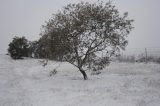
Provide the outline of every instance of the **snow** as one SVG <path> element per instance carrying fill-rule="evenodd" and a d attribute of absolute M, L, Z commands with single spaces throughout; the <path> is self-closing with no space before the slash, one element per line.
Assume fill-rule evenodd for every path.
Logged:
<path fill-rule="evenodd" d="M 80 72 L 74 67 L 68 63 L 64 63 L 60 64 L 57 62 L 50 61 L 46 67 L 43 67 L 41 60 L 37 59 L 31 59 L 27 58 L 23 60 L 13 60 L 9 57 L 4 55 L 0 55 L 0 106 L 160 106 L 160 65 L 152 63 L 145 64 L 141 63 L 111 63 L 108 67 L 103 70 L 101 74 L 97 75 L 91 75 L 91 71 L 87 73 L 89 78 L 89 80 L 84 81 L 82 77 Z M 57 74 L 50 76 L 49 74 L 56 66 Z"/>

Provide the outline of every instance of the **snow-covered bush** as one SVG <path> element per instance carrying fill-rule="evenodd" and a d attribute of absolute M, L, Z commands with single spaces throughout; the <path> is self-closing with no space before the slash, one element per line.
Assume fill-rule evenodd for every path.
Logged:
<path fill-rule="evenodd" d="M 50 71 L 49 75 L 52 76 L 56 74 L 57 74 L 57 70 L 56 69 L 52 69 L 54 70 Z"/>

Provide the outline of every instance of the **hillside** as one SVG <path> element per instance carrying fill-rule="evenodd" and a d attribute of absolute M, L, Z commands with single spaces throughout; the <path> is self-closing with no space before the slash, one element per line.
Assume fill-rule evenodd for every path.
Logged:
<path fill-rule="evenodd" d="M 42 67 L 42 60 L 36 59 L 31 59 L 27 58 L 23 60 L 13 60 L 9 57 L 4 55 L 0 55 L 0 106 L 160 106 L 160 65 L 152 63 L 145 64 L 141 63 L 111 63 L 106 69 L 102 70 L 102 73 L 98 75 L 91 75 L 91 72 L 88 73 L 89 80 L 84 81 L 81 75 L 76 68 L 71 65 L 67 63 L 60 64 L 56 62 L 52 62 L 50 61 L 46 67 Z M 57 74 L 50 76 L 50 71 L 52 71 L 57 66 Z"/>

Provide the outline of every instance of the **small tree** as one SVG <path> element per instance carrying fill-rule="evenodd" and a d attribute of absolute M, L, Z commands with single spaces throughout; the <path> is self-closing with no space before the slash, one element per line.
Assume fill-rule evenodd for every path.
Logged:
<path fill-rule="evenodd" d="M 24 37 L 14 37 L 12 41 L 9 45 L 8 51 L 10 55 L 13 59 L 21 59 L 23 57 L 28 57 L 28 40 Z"/>
<path fill-rule="evenodd" d="M 127 42 L 126 38 L 132 29 L 133 28 L 131 24 L 134 21 L 132 20 L 127 19 L 128 14 L 127 12 L 122 15 L 124 16 L 121 16 L 115 6 L 111 4 L 111 2 L 104 3 L 102 2 L 95 3 L 91 4 L 87 2 L 86 3 L 80 2 L 82 3 L 74 4 L 69 4 L 56 14 L 54 14 L 52 18 L 49 20 L 45 26 L 43 26 L 43 30 L 41 34 L 42 36 L 42 41 L 44 42 L 45 48 L 48 54 L 54 56 L 58 55 L 58 56 L 62 57 L 61 59 L 70 63 L 79 69 L 79 70 L 83 75 L 85 81 L 87 79 L 87 75 L 85 71 L 86 68 L 95 71 L 103 69 L 107 64 L 109 64 L 110 57 L 116 55 L 120 50 L 120 49 L 124 50 L 128 42 Z"/>

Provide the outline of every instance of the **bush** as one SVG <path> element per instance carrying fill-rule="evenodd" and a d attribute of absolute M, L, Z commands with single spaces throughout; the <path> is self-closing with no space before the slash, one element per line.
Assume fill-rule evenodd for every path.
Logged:
<path fill-rule="evenodd" d="M 15 36 L 12 41 L 9 45 L 8 51 L 10 55 L 13 59 L 22 59 L 22 57 L 28 57 L 28 51 L 29 53 L 28 45 L 29 47 L 28 43 L 28 40 L 24 37 L 17 37 Z"/>
<path fill-rule="evenodd" d="M 52 76 L 56 74 L 57 74 L 57 70 L 55 69 L 52 70 L 52 72 L 51 70 L 49 75 Z"/>
<path fill-rule="evenodd" d="M 122 56 L 118 56 L 118 61 L 121 62 L 128 62 L 133 63 L 137 60 L 135 60 L 135 56 L 133 56 L 121 55 Z"/>

